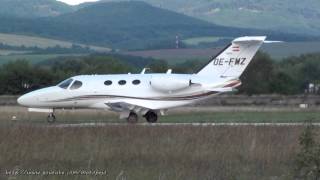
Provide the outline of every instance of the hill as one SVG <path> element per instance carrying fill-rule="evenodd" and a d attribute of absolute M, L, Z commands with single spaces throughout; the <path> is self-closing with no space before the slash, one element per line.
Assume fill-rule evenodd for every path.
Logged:
<path fill-rule="evenodd" d="M 171 10 L 208 21 L 219 25 L 226 26 L 252 28 L 265 29 L 284 32 L 307 34 L 315 34 L 320 35 L 320 26 L 319 22 L 320 14 L 320 1 L 312 0 L 299 1 L 297 0 L 249 0 L 191 0 L 141 0 L 156 6 Z M 121 0 L 102 0 L 103 2 L 110 1 L 123 1 Z"/>
<path fill-rule="evenodd" d="M 41 17 L 56 16 L 69 12 L 73 11 L 72 7 L 64 3 L 58 1 L 52 0 L 0 0 L 0 16 L 8 16 L 19 17 L 28 18 Z"/>
<path fill-rule="evenodd" d="M 53 18 L 53 22 L 66 24 L 74 29 L 80 30 L 70 34 L 70 38 L 75 39 L 82 35 L 84 30 L 87 32 L 86 37 L 83 37 L 83 41 L 93 41 L 100 43 L 114 46 L 119 48 L 124 47 L 130 47 L 141 48 L 151 46 L 160 46 L 163 42 L 166 47 L 168 42 L 172 42 L 172 47 L 174 44 L 176 35 L 187 37 L 194 36 L 197 34 L 209 34 L 215 31 L 217 35 L 226 32 L 236 31 L 230 28 L 217 26 L 180 14 L 163 9 L 154 7 L 142 2 L 122 2 L 120 3 L 104 3 L 92 5 L 75 12 L 63 15 Z M 141 42 L 145 40 L 146 44 L 140 46 Z"/>
<path fill-rule="evenodd" d="M 251 29 L 234 28 L 216 25 L 184 15 L 160 8 L 154 7 L 146 3 L 134 2 L 104 3 L 100 3 L 82 8 L 77 11 L 53 17 L 30 19 L 7 17 L 0 17 L 0 32 L 7 33 L 24 34 L 71 41 L 86 44 L 91 44 L 108 47 L 126 49 L 133 49 L 164 48 L 174 47 L 176 35 L 179 35 L 181 39 L 203 36 L 207 36 L 232 37 L 246 35 L 268 35 L 277 39 L 285 41 L 306 39 L 306 37 Z"/>

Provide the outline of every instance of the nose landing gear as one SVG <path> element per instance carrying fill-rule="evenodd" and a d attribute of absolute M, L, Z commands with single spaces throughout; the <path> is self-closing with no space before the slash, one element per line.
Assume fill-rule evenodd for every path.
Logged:
<path fill-rule="evenodd" d="M 54 113 L 50 113 L 47 118 L 47 122 L 50 123 L 54 123 L 56 121 L 56 117 L 55 117 Z"/>

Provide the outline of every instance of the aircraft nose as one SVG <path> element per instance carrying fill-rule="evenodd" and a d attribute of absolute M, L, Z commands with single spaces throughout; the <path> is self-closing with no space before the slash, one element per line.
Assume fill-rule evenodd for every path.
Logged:
<path fill-rule="evenodd" d="M 32 107 L 36 107 L 44 105 L 42 104 L 44 103 L 40 101 L 40 99 L 47 98 L 53 93 L 51 92 L 59 92 L 58 89 L 60 90 L 60 88 L 54 87 L 47 87 L 49 88 L 45 88 L 37 90 L 28 93 L 24 95 L 23 95 L 17 99 L 18 104 L 23 105 L 21 106 Z"/>
<path fill-rule="evenodd" d="M 34 99 L 35 98 L 33 98 L 28 94 L 22 96 L 17 99 L 18 104 L 19 104 L 23 106 L 28 106 L 32 105 L 32 103 Z"/>
<path fill-rule="evenodd" d="M 25 95 L 22 96 L 17 99 L 18 104 L 22 105 L 22 106 L 26 105 L 26 100 Z"/>

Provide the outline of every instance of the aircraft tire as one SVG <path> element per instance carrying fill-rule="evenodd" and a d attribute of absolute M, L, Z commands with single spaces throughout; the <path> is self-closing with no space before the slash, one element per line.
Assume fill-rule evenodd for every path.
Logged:
<path fill-rule="evenodd" d="M 132 112 L 128 115 L 130 116 L 127 118 L 127 122 L 133 124 L 138 122 L 138 115 L 136 113 Z"/>
<path fill-rule="evenodd" d="M 153 112 L 154 111 L 149 111 L 145 116 L 145 117 L 147 121 L 147 122 L 152 123 L 156 123 L 158 119 L 158 117 L 157 113 Z"/>
<path fill-rule="evenodd" d="M 48 115 L 47 120 L 48 123 L 54 123 L 56 120 L 56 118 L 54 114 L 52 113 Z"/>

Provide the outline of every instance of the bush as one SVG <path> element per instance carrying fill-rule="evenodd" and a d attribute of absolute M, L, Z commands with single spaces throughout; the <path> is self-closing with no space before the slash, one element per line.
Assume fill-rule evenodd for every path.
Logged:
<path fill-rule="evenodd" d="M 314 130 L 314 126 L 309 122 L 301 135 L 299 139 L 299 142 L 301 147 L 300 151 L 297 155 L 295 161 L 295 175 L 297 179 L 306 180 L 319 180 L 320 178 L 320 144 L 315 141 L 315 137 L 316 135 Z"/>

